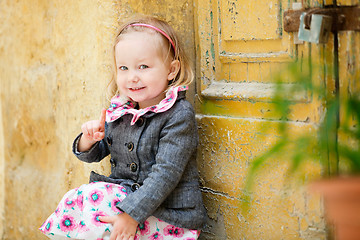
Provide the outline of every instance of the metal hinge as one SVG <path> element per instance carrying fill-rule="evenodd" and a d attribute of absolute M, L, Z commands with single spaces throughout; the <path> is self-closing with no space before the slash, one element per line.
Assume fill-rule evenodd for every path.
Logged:
<path fill-rule="evenodd" d="M 310 26 L 312 15 L 323 15 L 331 17 L 332 21 L 331 26 L 331 32 L 346 31 L 360 31 L 360 7 L 356 6 L 340 6 L 338 7 L 334 7 L 314 8 L 295 10 L 288 10 L 284 12 L 284 31 L 289 32 L 295 32 L 299 31 L 300 23 L 300 16 L 304 13 L 304 19 L 303 19 L 306 29 L 310 29 Z"/>

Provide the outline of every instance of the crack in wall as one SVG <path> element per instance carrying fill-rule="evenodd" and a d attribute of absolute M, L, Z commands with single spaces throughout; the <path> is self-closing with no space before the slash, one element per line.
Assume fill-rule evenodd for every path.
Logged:
<path fill-rule="evenodd" d="M 214 190 L 210 188 L 205 187 L 201 187 L 201 191 L 207 193 L 209 193 L 220 196 L 233 200 L 239 200 L 237 201 L 241 200 L 241 199 L 234 197 L 233 197 L 226 193 L 219 191 Z"/>

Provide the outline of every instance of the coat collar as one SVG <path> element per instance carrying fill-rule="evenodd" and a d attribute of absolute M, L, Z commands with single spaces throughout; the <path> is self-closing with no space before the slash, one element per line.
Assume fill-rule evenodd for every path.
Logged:
<path fill-rule="evenodd" d="M 185 93 L 188 88 L 187 86 L 179 86 L 177 87 L 172 87 L 167 91 L 166 96 L 159 104 L 142 109 L 136 109 L 135 107 L 136 105 L 132 102 L 119 96 L 116 96 L 111 99 L 111 103 L 109 107 L 106 112 L 106 121 L 111 122 L 115 121 L 121 117 L 126 114 L 132 114 L 133 116 L 131 121 L 131 125 L 134 125 L 137 120 L 142 116 L 150 117 L 154 114 L 167 111 L 169 109 L 173 106 L 175 102 L 181 99 L 185 98 Z"/>

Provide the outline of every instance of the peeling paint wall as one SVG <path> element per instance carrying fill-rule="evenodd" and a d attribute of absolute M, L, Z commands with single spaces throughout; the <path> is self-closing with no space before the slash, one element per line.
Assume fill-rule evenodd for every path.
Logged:
<path fill-rule="evenodd" d="M 0 0 L 0 74 L 1 78 L 0 91 L 0 177 L 0 190 L 5 186 L 5 191 L 1 191 L 0 204 L 0 239 L 47 239 L 37 230 L 45 219 L 54 211 L 58 202 L 66 191 L 87 182 L 90 170 L 96 170 L 105 174 L 109 172 L 109 161 L 98 164 L 85 164 L 76 159 L 71 152 L 71 144 L 75 136 L 79 133 L 81 124 L 85 121 L 99 117 L 101 108 L 107 106 L 105 95 L 106 86 L 111 74 L 111 48 L 118 23 L 123 18 L 137 12 L 156 15 L 169 21 L 179 33 L 192 60 L 194 60 L 193 11 L 192 1 L 183 0 L 175 1 L 159 0 L 155 1 L 115 0 L 64 0 L 17 0 Z M 6 217 L 6 221 L 2 222 L 2 217 Z"/>
<path fill-rule="evenodd" d="M 307 43 L 300 47 L 293 45 L 293 36 L 283 31 L 282 24 L 282 13 L 291 7 L 291 3 L 296 1 L 278 0 L 255 1 L 237 0 L 203 1 L 198 0 L 195 6 L 195 17 L 197 64 L 197 91 L 198 97 L 196 102 L 200 132 L 200 149 L 198 158 L 206 205 L 210 221 L 203 233 L 204 238 L 211 239 L 326 239 L 326 231 L 320 199 L 316 196 L 309 195 L 305 187 L 291 182 L 292 176 L 287 176 L 286 167 L 286 156 L 281 156 L 273 159 L 266 169 L 258 174 L 251 197 L 245 195 L 243 191 L 245 178 L 249 170 L 250 165 L 255 156 L 269 148 L 279 137 L 277 130 L 279 118 L 274 108 L 274 103 L 271 98 L 274 89 L 273 78 L 277 71 L 294 58 L 305 58 L 309 49 Z M 294 102 L 289 118 L 289 123 L 293 132 L 314 131 L 322 113 L 317 101 L 308 98 L 304 96 L 288 96 Z M 320 176 L 321 169 L 315 164 L 304 168 L 305 180 Z M 331 49 L 326 50 L 312 47 L 320 52 L 327 52 L 331 58 Z M 250 208 L 245 207 L 250 201 Z"/>
<path fill-rule="evenodd" d="M 281 156 L 265 166 L 267 170 L 261 171 L 255 182 L 255 188 L 251 198 L 247 199 L 243 193 L 244 183 L 251 161 L 258 153 L 267 149 L 277 138 L 277 123 L 268 123 L 263 120 L 255 119 L 251 120 L 225 116 L 198 115 L 201 143 L 200 147 L 199 164 L 204 190 L 205 201 L 210 219 L 208 226 L 203 232 L 205 239 L 324 239 L 324 222 L 319 211 L 322 207 L 318 197 L 309 195 L 304 187 L 290 182 L 294 176 L 286 176 L 286 156 Z M 294 134 L 306 131 L 313 131 L 312 126 L 300 122 L 291 127 Z M 310 165 L 305 171 L 309 180 L 319 174 L 319 167 Z M 249 200 L 251 204 L 249 210 L 245 203 Z M 267 123 L 268 132 L 262 131 Z"/>
<path fill-rule="evenodd" d="M 285 84 L 291 83 L 284 65 L 296 58 L 301 65 L 311 58 L 313 82 L 326 84 L 329 95 L 334 93 L 335 81 L 333 64 L 336 56 L 335 37 L 331 34 L 327 44 L 311 44 L 306 42 L 298 45 L 294 45 L 294 35 L 283 31 L 282 14 L 296 2 L 302 2 L 309 7 L 322 7 L 335 3 L 329 0 L 324 1 L 310 0 L 306 1 L 286 0 L 229 0 L 207 1 L 196 0 L 195 5 L 195 19 L 197 70 L 197 94 L 196 103 L 200 137 L 200 147 L 198 158 L 206 206 L 210 220 L 203 234 L 203 239 L 327 239 L 328 235 L 321 198 L 308 192 L 305 184 L 317 178 L 326 171 L 316 164 L 306 165 L 298 175 L 288 175 L 286 162 L 288 155 L 272 157 L 270 163 L 263 166 L 266 170 L 258 173 L 251 196 L 243 192 L 244 181 L 252 161 L 258 154 L 265 151 L 279 138 L 278 125 L 280 120 L 274 108 L 274 102 L 271 98 L 274 87 L 274 77 L 280 70 Z M 339 58 L 340 98 L 358 92 L 359 86 L 358 82 L 360 69 L 359 60 L 360 32 L 339 32 Z M 288 96 L 292 103 L 287 120 L 291 129 L 290 136 L 295 136 L 301 132 L 314 132 L 325 111 L 315 96 Z M 338 5 L 358 5 L 360 0 L 342 0 L 336 1 Z M 336 170 L 336 161 L 329 159 L 331 171 Z M 293 153 L 289 147 L 288 154 Z"/>

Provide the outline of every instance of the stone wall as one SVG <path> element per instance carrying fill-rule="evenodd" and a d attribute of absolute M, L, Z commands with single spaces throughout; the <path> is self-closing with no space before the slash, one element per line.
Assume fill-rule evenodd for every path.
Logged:
<path fill-rule="evenodd" d="M 96 170 L 105 174 L 109 173 L 109 162 L 104 160 L 102 164 L 86 164 L 77 160 L 71 153 L 71 143 L 78 133 L 83 122 L 99 117 L 101 108 L 107 106 L 105 91 L 107 83 L 111 76 L 111 48 L 118 23 L 125 17 L 137 12 L 156 15 L 171 22 L 182 38 L 190 56 L 194 61 L 193 12 L 192 1 L 181 0 L 173 1 L 160 0 L 156 1 L 76 0 L 2 0 L 0 4 L 0 75 L 1 79 L 0 90 L 0 235 L 5 239 L 47 239 L 37 229 L 42 223 L 55 209 L 58 202 L 66 191 L 87 182 L 90 170 Z"/>

